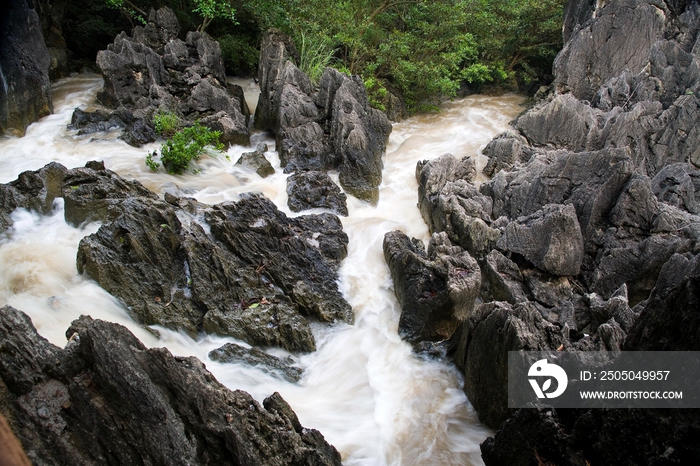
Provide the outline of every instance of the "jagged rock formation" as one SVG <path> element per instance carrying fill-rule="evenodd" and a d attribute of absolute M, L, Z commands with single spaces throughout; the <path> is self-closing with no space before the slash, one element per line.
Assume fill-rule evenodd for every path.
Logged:
<path fill-rule="evenodd" d="M 386 233 L 383 244 L 384 255 L 392 275 L 396 295 L 402 309 L 399 325 L 399 331 L 403 338 L 415 344 L 424 341 L 443 341 L 448 339 L 472 311 L 481 285 L 481 276 L 477 262 L 468 253 L 458 246 L 452 246 L 445 232 L 432 235 L 427 251 L 420 240 L 410 238 L 401 231 Z"/>
<path fill-rule="evenodd" d="M 219 44 L 205 33 L 188 32 L 185 41 L 178 38 L 180 26 L 172 10 L 164 7 L 156 11 L 151 10 L 146 27 L 137 26 L 130 37 L 123 31 L 107 49 L 98 53 L 97 62 L 105 81 L 104 90 L 97 96 L 105 105 L 116 108 L 123 107 L 133 113 L 134 123 L 124 122 L 130 126 L 138 123 L 150 126 L 153 115 L 156 111 L 174 112 L 182 118 L 185 125 L 200 119 L 202 124 L 222 133 L 221 142 L 249 146 L 248 113 L 242 90 L 239 86 L 227 85 L 224 67 Z M 149 141 L 136 138 L 125 138 L 130 144 L 139 145 Z M 114 116 L 106 115 L 106 122 Z"/>
<path fill-rule="evenodd" d="M 49 69 L 51 58 L 45 44 L 38 15 L 25 0 L 10 0 L 0 4 L 0 35 L 2 39 L 0 50 L 0 136 L 5 133 L 23 136 L 28 125 L 51 113 L 53 109 L 50 91 Z"/>
<path fill-rule="evenodd" d="M 514 129 L 496 137 L 483 152 L 491 158 L 484 172 L 494 177 L 478 189 L 473 183 L 473 163 L 447 155 L 417 165 L 420 210 L 432 234 L 444 232 L 451 243 L 467 250 L 480 264 L 482 284 L 477 301 L 451 339 L 452 357 L 465 374 L 465 390 L 482 420 L 495 429 L 507 420 L 496 436 L 481 446 L 486 464 L 658 464 L 683 464 L 693 450 L 683 441 L 687 432 L 698 432 L 693 416 L 671 413 L 612 412 L 599 437 L 593 432 L 602 414 L 584 410 L 571 414 L 515 412 L 507 410 L 506 367 L 508 350 L 699 350 L 700 318 L 697 310 L 700 245 L 700 218 L 697 203 L 700 160 L 700 4 L 688 1 L 614 0 L 602 2 L 568 2 L 564 31 L 565 46 L 555 62 L 556 80 L 547 97 L 515 121 Z M 415 275 L 406 267 L 392 274 L 398 284 Z M 625 434 L 633 425 L 641 434 Z M 654 430 L 661 424 L 668 426 L 662 433 Z M 442 313 L 437 305 L 431 312 Z"/>
<path fill-rule="evenodd" d="M 363 84 L 357 77 L 349 77 L 331 68 L 326 69 L 316 90 L 308 77 L 294 64 L 298 62 L 298 53 L 290 39 L 279 31 L 271 30 L 266 33 L 262 43 L 259 74 L 261 92 L 255 115 L 255 125 L 257 129 L 274 131 L 276 138 L 276 145 L 285 172 L 327 169 L 338 169 L 340 173 L 340 183 L 346 191 L 361 199 L 375 203 L 378 199 L 378 187 L 381 181 L 382 158 L 391 129 L 389 122 L 384 114 L 370 107 Z"/>
<path fill-rule="evenodd" d="M 198 359 L 191 357 L 173 357 L 166 348 L 147 349 L 124 327 L 84 316 L 74 322 L 66 333 L 69 343 L 62 350 L 39 336 L 26 314 L 9 307 L 0 308 L 0 340 L 4 343 L 0 356 L 0 397 L 3 409 L 34 465 L 71 464 L 209 464 L 213 465 L 238 464 L 280 465 L 295 464 L 340 465 L 340 456 L 318 431 L 303 428 L 289 405 L 276 393 L 266 399 L 262 407 L 246 392 L 229 390 L 218 382 Z"/>
<path fill-rule="evenodd" d="M 19 207 L 45 212 L 50 211 L 55 198 L 64 197 L 66 220 L 75 226 L 94 221 L 104 222 L 98 232 L 83 239 L 80 244 L 77 259 L 78 268 L 123 302 L 132 316 L 146 325 L 157 324 L 186 331 L 195 337 L 201 330 L 244 340 L 252 345 L 276 346 L 297 352 L 313 351 L 316 345 L 307 320 L 353 322 L 352 310 L 340 293 L 336 281 L 339 264 L 346 254 L 347 238 L 337 217 L 330 214 L 312 215 L 288 218 L 266 199 L 257 195 L 214 206 L 203 205 L 194 200 L 167 195 L 164 201 L 137 182 L 123 179 L 97 162 L 90 162 L 83 168 L 68 170 L 58 164 L 51 164 L 36 172 L 25 172 L 14 182 L 0 186 L 0 226 L 4 229 L 11 225 L 10 213 Z"/>

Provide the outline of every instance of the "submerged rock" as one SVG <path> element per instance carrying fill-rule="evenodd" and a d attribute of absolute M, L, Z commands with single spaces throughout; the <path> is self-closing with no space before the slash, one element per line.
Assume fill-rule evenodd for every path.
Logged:
<path fill-rule="evenodd" d="M 33 464 L 152 464 L 161 463 L 186 464 L 295 464 L 340 465 L 340 455 L 317 430 L 301 428 L 297 417 L 279 394 L 275 394 L 262 406 L 245 392 L 229 390 L 218 382 L 198 359 L 191 357 L 175 357 L 165 348 L 146 349 L 125 327 L 84 316 L 74 322 L 65 334 L 71 339 L 64 350 L 54 346 L 38 335 L 27 315 L 10 307 L 0 308 L 0 339 L 4 343 L 0 356 L 0 378 L 3 389 L 4 409 Z"/>
<path fill-rule="evenodd" d="M 243 347 L 232 343 L 228 343 L 221 347 L 211 351 L 208 355 L 212 360 L 224 363 L 239 362 L 243 362 L 261 369 L 265 372 L 274 375 L 282 375 L 283 378 L 291 382 L 297 382 L 301 378 L 302 370 L 293 366 L 288 362 L 274 356 L 268 354 L 254 347 L 249 349 Z"/>

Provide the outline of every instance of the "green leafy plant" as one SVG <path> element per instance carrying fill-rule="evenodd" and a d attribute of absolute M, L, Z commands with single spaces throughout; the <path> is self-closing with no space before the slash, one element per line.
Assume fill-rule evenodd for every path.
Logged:
<path fill-rule="evenodd" d="M 176 131 L 180 123 L 180 118 L 176 113 L 168 111 L 159 111 L 154 114 L 153 119 L 154 128 L 158 134 L 168 137 L 172 136 Z"/>
<path fill-rule="evenodd" d="M 192 162 L 200 159 L 201 155 L 205 153 L 207 147 L 211 147 L 215 151 L 221 153 L 224 146 L 219 140 L 221 135 L 221 131 L 213 131 L 197 122 L 194 125 L 183 129 L 177 132 L 161 146 L 160 153 L 160 163 L 153 159 L 158 155 L 155 153 L 149 153 L 146 157 L 145 164 L 154 171 L 158 169 L 161 163 L 168 173 L 173 174 L 181 174 L 189 169 Z"/>
<path fill-rule="evenodd" d="M 193 12 L 197 13 L 204 19 L 198 28 L 198 32 L 204 32 L 214 19 L 219 18 L 228 19 L 235 23 L 235 10 L 229 0 L 193 0 L 195 5 Z"/>
<path fill-rule="evenodd" d="M 110 8 L 121 11 L 127 18 L 133 26 L 133 20 L 145 26 L 146 20 L 145 19 L 148 15 L 145 10 L 140 8 L 135 4 L 128 0 L 106 0 L 106 5 Z"/>

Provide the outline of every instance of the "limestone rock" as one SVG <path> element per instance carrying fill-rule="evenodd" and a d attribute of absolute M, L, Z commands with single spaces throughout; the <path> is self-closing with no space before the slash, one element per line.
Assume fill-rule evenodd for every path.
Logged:
<path fill-rule="evenodd" d="M 503 235 L 497 244 L 500 249 L 520 254 L 526 259 L 542 270 L 556 275 L 565 276 L 578 275 L 583 258 L 583 239 L 574 207 L 570 205 L 562 205 L 548 204 L 539 211 L 527 217 L 522 217 L 507 226 Z"/>
<path fill-rule="evenodd" d="M 311 172 L 302 172 L 291 175 L 287 180 L 288 205 L 292 211 L 297 212 L 314 208 L 327 208 L 342 216 L 347 216 L 348 212 L 346 203 L 347 197 L 326 173 L 320 172 L 309 171 Z"/>
<path fill-rule="evenodd" d="M 208 355 L 210 359 L 223 363 L 242 362 L 261 369 L 265 372 L 276 376 L 280 375 L 289 382 L 297 382 L 301 378 L 302 370 L 297 367 L 292 366 L 289 362 L 266 353 L 255 347 L 248 349 L 232 343 L 228 343 L 221 347 L 211 351 Z"/>
<path fill-rule="evenodd" d="M 466 252 L 457 246 L 452 246 L 445 233 L 435 233 L 431 239 L 427 252 L 419 240 L 411 239 L 399 230 L 385 234 L 383 247 L 385 258 L 392 275 L 396 295 L 402 309 L 399 325 L 399 331 L 404 339 L 414 344 L 424 341 L 440 341 L 449 339 L 458 327 L 471 313 L 481 285 L 481 274 L 477 262 Z"/>
<path fill-rule="evenodd" d="M 0 135 L 7 133 L 23 136 L 28 125 L 53 112 L 49 75 L 51 59 L 44 40 L 38 14 L 23 0 L 10 0 L 0 5 L 0 36 L 2 36 L 2 47 L 0 47 Z"/>
<path fill-rule="evenodd" d="M 264 178 L 275 173 L 274 169 L 270 163 L 264 155 L 268 148 L 266 144 L 260 143 L 253 152 L 247 152 L 243 153 L 236 163 L 236 165 L 243 165 L 255 171 L 260 176 Z"/>
<path fill-rule="evenodd" d="M 29 318 L 19 311 L 6 306 L 0 310 L 0 338 L 3 342 L 3 350 L 0 354 L 0 375 L 9 416 L 30 460 L 35 464 L 154 464 L 158 463 L 187 464 L 295 464 L 340 465 L 340 455 L 317 431 L 302 429 L 291 408 L 277 395 L 275 404 L 266 409 L 245 392 L 229 390 L 218 382 L 198 359 L 191 357 L 175 357 L 165 348 L 148 349 L 124 327 L 83 316 L 74 322 L 66 333 L 74 339 L 66 349 L 55 347 L 37 334 Z"/>

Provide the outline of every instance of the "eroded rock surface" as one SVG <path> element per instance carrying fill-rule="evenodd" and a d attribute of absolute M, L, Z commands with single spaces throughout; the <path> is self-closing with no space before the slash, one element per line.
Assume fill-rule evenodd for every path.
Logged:
<path fill-rule="evenodd" d="M 221 142 L 228 144 L 250 145 L 247 106 L 244 101 L 242 89 L 226 83 L 226 77 L 219 44 L 205 33 L 188 32 L 184 41 L 179 38 L 180 26 L 172 10 L 165 7 L 158 10 L 151 10 L 146 26 L 136 26 L 131 36 L 122 32 L 107 49 L 98 53 L 97 62 L 105 81 L 104 89 L 98 96 L 99 100 L 110 107 L 119 108 L 123 107 L 132 113 L 132 122 L 121 120 L 126 124 L 125 140 L 132 145 L 138 146 L 156 139 L 152 122 L 153 115 L 158 111 L 174 113 L 182 119 L 181 125 L 188 125 L 198 120 L 213 130 L 222 132 Z M 104 115 L 101 125 L 114 126 L 119 113 Z M 93 126 L 80 130 L 84 132 L 100 128 Z"/>
<path fill-rule="evenodd" d="M 376 204 L 378 200 L 378 187 L 381 182 L 382 158 L 391 129 L 391 124 L 383 113 L 370 107 L 362 81 L 356 77 L 350 77 L 331 68 L 326 68 L 316 89 L 307 75 L 298 69 L 298 52 L 289 38 L 278 30 L 270 30 L 263 36 L 259 71 L 261 92 L 255 116 L 255 128 L 274 131 L 282 165 L 286 172 L 337 169 L 340 173 L 340 182 L 345 191 L 359 198 Z"/>
<path fill-rule="evenodd" d="M 289 405 L 276 393 L 266 399 L 263 407 L 245 392 L 229 390 L 218 382 L 198 359 L 191 357 L 175 357 L 165 348 L 148 349 L 124 327 L 84 316 L 74 322 L 65 334 L 70 340 L 64 349 L 56 347 L 37 334 L 29 317 L 9 306 L 0 309 L 0 340 L 4 343 L 0 356 L 0 390 L 4 409 L 30 460 L 36 465 L 65 464 L 209 464 L 213 465 L 236 464 L 283 465 L 291 464 L 340 465 L 340 456 L 318 431 L 303 428 Z"/>

